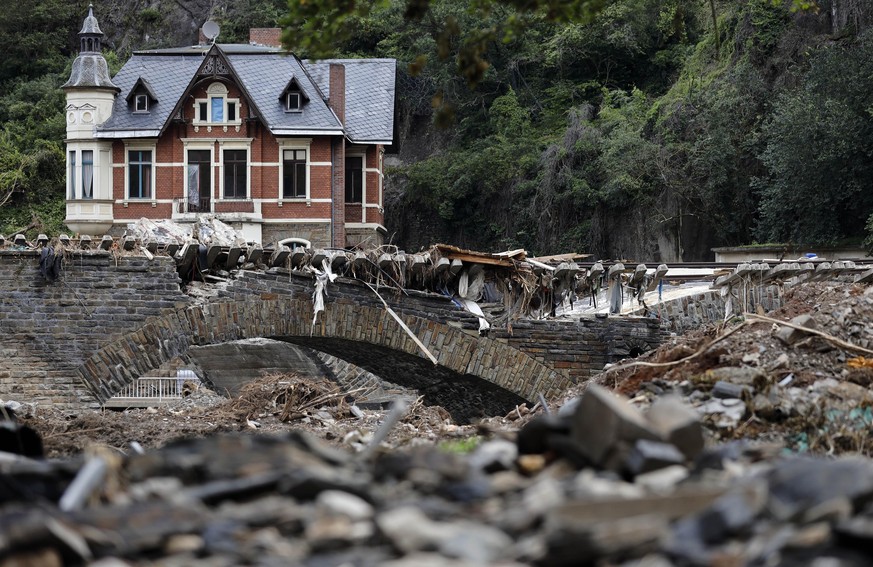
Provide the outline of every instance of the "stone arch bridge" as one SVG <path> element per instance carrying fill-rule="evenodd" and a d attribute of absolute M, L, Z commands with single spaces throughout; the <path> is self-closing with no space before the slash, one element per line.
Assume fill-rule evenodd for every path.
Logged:
<path fill-rule="evenodd" d="M 558 321 L 521 320 L 514 323 L 512 331 L 493 329 L 486 338 L 478 334 L 478 320 L 442 295 L 382 288 L 379 293 L 438 361 L 434 365 L 387 311 L 370 288 L 353 280 L 340 280 L 328 285 L 325 309 L 313 327 L 313 278 L 285 270 L 241 271 L 233 280 L 215 286 L 214 294 L 196 299 L 183 293 L 173 259 L 94 251 L 76 251 L 66 256 L 59 280 L 48 283 L 38 272 L 38 252 L 1 250 L 0 261 L 0 398 L 76 407 L 101 404 L 134 379 L 187 352 L 188 348 L 263 336 L 319 350 L 350 362 L 393 382 L 421 390 L 428 401 L 457 409 L 467 407 L 467 416 L 504 410 L 540 394 L 551 396 L 601 370 L 604 364 L 656 346 L 664 336 L 656 320 L 636 317 Z"/>

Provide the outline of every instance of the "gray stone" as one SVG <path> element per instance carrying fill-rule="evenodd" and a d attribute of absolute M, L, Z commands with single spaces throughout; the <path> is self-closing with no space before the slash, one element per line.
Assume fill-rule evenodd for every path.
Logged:
<path fill-rule="evenodd" d="M 347 492 L 334 490 L 325 490 L 318 495 L 316 499 L 316 508 L 320 511 L 329 515 L 344 516 L 356 521 L 372 519 L 374 513 L 373 506 L 361 498 Z"/>
<path fill-rule="evenodd" d="M 710 380 L 730 382 L 731 384 L 752 385 L 756 379 L 765 375 L 759 369 L 748 367 L 737 367 L 729 366 L 709 370 L 705 373 Z M 760 356 L 757 352 L 755 355 Z"/>
<path fill-rule="evenodd" d="M 392 544 L 400 551 L 407 553 L 436 548 L 439 542 L 449 537 L 454 533 L 449 525 L 432 521 L 417 507 L 405 506 L 383 512 L 376 517 L 376 523 L 379 529 Z"/>
<path fill-rule="evenodd" d="M 735 384 L 723 381 L 717 381 L 712 389 L 712 396 L 718 398 L 742 398 L 745 392 L 751 393 L 752 389 L 747 386 Z"/>
<path fill-rule="evenodd" d="M 451 534 L 440 542 L 438 551 L 444 555 L 481 564 L 491 564 L 500 559 L 510 556 L 513 549 L 513 541 L 507 534 L 496 528 L 471 522 L 459 522 L 451 525 Z"/>
<path fill-rule="evenodd" d="M 656 441 L 640 439 L 635 444 L 626 462 L 626 469 L 634 476 L 673 465 L 681 465 L 685 460 L 685 456 L 672 444 Z"/>
<path fill-rule="evenodd" d="M 744 403 L 740 400 L 735 398 L 721 399 L 714 398 L 709 400 L 696 409 L 703 414 L 710 416 L 716 426 L 722 428 L 735 427 L 738 423 L 745 415 L 747 409 Z"/>
<path fill-rule="evenodd" d="M 469 457 L 468 462 L 472 468 L 490 473 L 500 471 L 510 470 L 519 452 L 516 443 L 505 440 L 498 439 L 486 442 L 477 447 Z"/>
<path fill-rule="evenodd" d="M 776 466 L 767 477 L 770 483 L 770 494 L 769 507 L 772 514 L 779 519 L 788 519 L 796 517 L 808 510 L 831 500 L 846 498 L 854 504 L 861 500 L 873 495 L 873 464 L 870 460 L 855 458 L 846 458 L 834 461 L 816 459 L 788 459 Z"/>
<path fill-rule="evenodd" d="M 787 345 L 793 345 L 809 334 L 801 330 L 786 326 L 782 326 L 776 333 L 776 337 Z M 790 323 L 803 327 L 814 329 L 816 328 L 816 324 L 813 318 L 810 314 L 802 314 L 792 319 Z"/>
<path fill-rule="evenodd" d="M 658 440 L 659 436 L 650 427 L 643 414 L 624 399 L 613 394 L 601 387 L 592 384 L 588 388 L 577 408 L 571 424 L 571 436 L 579 451 L 593 463 L 602 463 L 619 441 L 632 443 L 639 439 Z"/>
<path fill-rule="evenodd" d="M 676 485 L 687 478 L 690 473 L 686 467 L 681 465 L 672 465 L 661 469 L 638 475 L 634 478 L 634 483 L 650 491 L 658 493 L 667 493 L 675 489 Z"/>
<path fill-rule="evenodd" d="M 692 460 L 696 458 L 704 448 L 704 441 L 703 430 L 698 413 L 675 396 L 668 396 L 659 399 L 652 405 L 646 415 L 647 420 L 664 441 L 670 443 L 680 450 L 687 459 Z"/>

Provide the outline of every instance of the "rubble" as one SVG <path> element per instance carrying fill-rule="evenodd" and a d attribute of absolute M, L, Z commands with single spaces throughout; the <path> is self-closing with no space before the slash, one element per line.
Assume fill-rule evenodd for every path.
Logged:
<path fill-rule="evenodd" d="M 587 565 L 835 565 L 844 567 L 869 565 L 873 471 L 868 434 L 873 423 L 873 358 L 864 353 L 873 343 L 873 288 L 821 282 L 787 290 L 784 307 L 767 317 L 751 316 L 676 338 L 637 360 L 621 362 L 561 397 L 471 426 L 454 426 L 445 413 L 415 401 L 408 410 L 363 410 L 331 385 L 275 375 L 254 383 L 239 397 L 229 401 L 199 390 L 173 407 L 63 416 L 40 406 L 20 421 L 41 433 L 50 459 L 0 457 L 0 558 L 8 564 L 181 565 Z M 777 336 L 782 324 L 806 313 L 817 328 L 788 345 Z M 105 445 L 82 453 L 89 436 Z M 147 448 L 140 455 L 132 441 Z"/>

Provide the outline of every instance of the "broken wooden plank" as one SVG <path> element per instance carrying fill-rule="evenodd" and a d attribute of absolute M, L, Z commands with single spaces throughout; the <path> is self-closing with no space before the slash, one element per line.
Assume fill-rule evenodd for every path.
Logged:
<path fill-rule="evenodd" d="M 471 254 L 458 252 L 454 252 L 442 256 L 451 260 L 457 259 L 463 262 L 477 263 L 507 267 L 512 267 L 515 265 L 513 261 L 507 259 L 485 255 Z"/>
<path fill-rule="evenodd" d="M 561 254 L 529 258 L 541 263 L 545 263 L 576 262 L 590 258 L 593 254 L 571 253 L 565 253 Z"/>

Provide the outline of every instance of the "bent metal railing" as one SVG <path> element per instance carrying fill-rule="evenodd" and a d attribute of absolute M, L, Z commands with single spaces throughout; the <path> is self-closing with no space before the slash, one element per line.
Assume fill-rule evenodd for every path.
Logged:
<path fill-rule="evenodd" d="M 155 405 L 161 405 L 181 399 L 183 395 L 183 386 L 185 381 L 191 379 L 184 377 L 141 377 L 124 387 L 104 404 L 105 407 L 131 407 Z"/>

